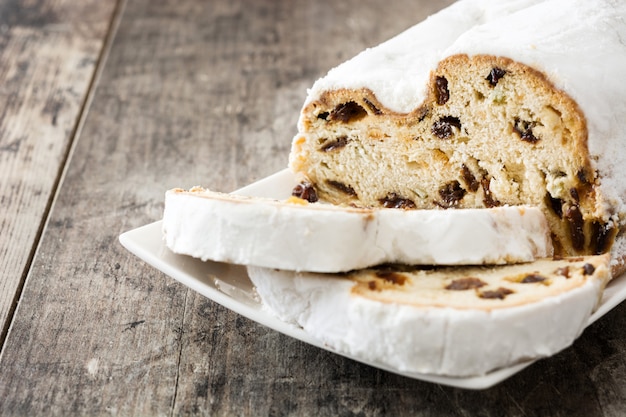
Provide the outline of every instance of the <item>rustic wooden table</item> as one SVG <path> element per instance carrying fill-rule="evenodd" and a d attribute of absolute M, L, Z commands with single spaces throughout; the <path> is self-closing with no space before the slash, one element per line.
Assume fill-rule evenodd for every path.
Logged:
<path fill-rule="evenodd" d="M 228 192 L 285 167 L 298 113 L 308 86 L 332 66 L 416 23 L 452 0 L 343 1 L 143 0 L 0 0 L 0 415 L 289 415 L 618 416 L 626 413 L 626 305 L 621 305 L 587 330 L 572 348 L 539 362 L 489 390 L 470 391 L 417 381 L 372 368 L 296 341 L 235 314 L 151 268 L 120 247 L 118 234 L 161 218 L 165 189 L 200 184 Z"/>

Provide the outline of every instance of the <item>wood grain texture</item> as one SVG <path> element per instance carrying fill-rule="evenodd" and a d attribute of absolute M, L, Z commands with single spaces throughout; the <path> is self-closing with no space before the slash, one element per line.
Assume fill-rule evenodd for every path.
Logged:
<path fill-rule="evenodd" d="M 331 67 L 360 51 L 397 33 L 448 3 L 432 0 L 314 2 L 217 0 L 210 2 L 191 0 L 129 0 L 51 216 L 0 359 L 0 415 L 312 415 L 357 416 L 407 415 L 424 416 L 618 416 L 626 407 L 626 306 L 621 306 L 590 328 L 572 348 L 535 365 L 488 391 L 472 392 L 415 381 L 350 361 L 268 330 L 208 300 L 140 262 L 117 244 L 118 234 L 161 218 L 165 189 L 202 185 L 227 192 L 285 167 L 295 125 L 306 88 Z"/>
<path fill-rule="evenodd" d="M 0 341 L 5 335 L 13 306 L 21 288 L 43 225 L 72 140 L 73 134 L 107 33 L 115 2 L 94 0 L 77 2 L 72 0 L 36 2 L 9 0 L 0 2 L 0 108 Z"/>

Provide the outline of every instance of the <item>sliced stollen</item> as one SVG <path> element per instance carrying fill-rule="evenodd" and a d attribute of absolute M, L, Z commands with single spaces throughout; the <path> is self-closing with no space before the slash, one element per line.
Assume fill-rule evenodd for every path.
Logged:
<path fill-rule="evenodd" d="M 363 268 L 383 263 L 430 264 L 456 265 L 461 264 L 496 264 L 531 261 L 539 257 L 551 256 L 552 248 L 546 221 L 540 210 L 529 207 L 500 207 L 492 209 L 439 210 L 363 209 L 317 203 L 313 205 L 295 197 L 285 201 L 220 193 L 197 187 L 188 191 L 177 189 L 166 192 L 163 229 L 166 246 L 176 253 L 189 255 L 200 259 L 292 270 L 318 272 L 339 272 Z"/>
<path fill-rule="evenodd" d="M 619 0 L 461 0 L 387 42 L 367 50 L 329 72 L 312 86 L 304 103 L 290 157 L 290 168 L 313 186 L 320 197 L 332 203 L 372 207 L 393 205 L 398 199 L 419 208 L 491 207 L 501 205 L 530 205 L 542 208 L 550 225 L 556 252 L 564 256 L 612 253 L 615 274 L 623 270 L 626 251 L 626 157 L 626 84 L 622 80 L 626 67 L 626 2 Z"/>
<path fill-rule="evenodd" d="M 336 351 L 365 361 L 384 365 L 402 372 L 412 372 L 456 376 L 476 376 L 523 361 L 551 355 L 569 346 L 580 335 L 597 305 L 609 275 L 609 255 L 556 260 L 545 259 L 526 264 L 484 267 L 386 268 L 363 270 L 345 274 L 312 274 L 248 266 L 248 273 L 265 307 L 281 320 L 299 325 L 309 334 Z"/>

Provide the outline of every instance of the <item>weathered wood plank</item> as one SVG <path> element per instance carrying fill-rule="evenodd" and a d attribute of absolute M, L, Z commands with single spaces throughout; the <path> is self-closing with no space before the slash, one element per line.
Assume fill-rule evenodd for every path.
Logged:
<path fill-rule="evenodd" d="M 221 307 L 146 266 L 123 250 L 116 240 L 119 233 L 161 218 L 163 190 L 176 186 L 205 185 L 229 191 L 284 167 L 306 87 L 333 65 L 407 27 L 445 3 L 432 0 L 406 0 L 385 4 L 371 0 L 309 2 L 216 0 L 212 1 L 134 0 L 128 4 L 36 258 L 0 360 L 0 415 L 307 415 L 528 416 L 541 415 L 584 416 L 617 415 L 626 405 L 626 331 L 626 306 L 621 306 L 593 327 L 572 348 L 529 369 L 493 389 L 482 392 L 468 392 L 415 381 L 361 365 L 270 331 Z"/>
<path fill-rule="evenodd" d="M 109 25 L 116 0 L 104 1 L 94 0 L 77 2 L 71 0 L 34 2 L 10 0 L 0 2 L 0 194 L 0 341 L 4 339 L 11 312 L 24 279 L 70 146 L 74 129 L 77 123 Z"/>

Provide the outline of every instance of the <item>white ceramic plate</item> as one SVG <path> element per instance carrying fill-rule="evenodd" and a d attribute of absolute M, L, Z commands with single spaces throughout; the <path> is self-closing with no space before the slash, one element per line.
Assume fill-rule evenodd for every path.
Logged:
<path fill-rule="evenodd" d="M 469 389 L 483 389 L 493 386 L 520 371 L 535 361 L 530 361 L 497 370 L 483 376 L 460 378 L 408 372 L 400 372 L 387 366 L 336 352 L 311 337 L 299 327 L 282 322 L 266 311 L 257 298 L 253 287 L 243 266 L 212 262 L 205 262 L 186 256 L 173 254 L 165 245 L 162 238 L 161 221 L 126 232 L 119 237 L 122 245 L 145 262 L 206 297 L 243 316 L 282 333 L 323 349 L 342 355 L 363 363 L 408 377 L 435 383 Z M 237 191 L 236 193 L 282 199 L 288 197 L 295 183 L 293 176 L 288 170 L 284 170 Z M 611 281 L 605 291 L 599 308 L 590 318 L 588 325 L 600 318 L 626 298 L 626 274 Z"/>

